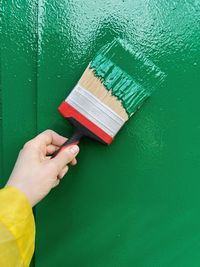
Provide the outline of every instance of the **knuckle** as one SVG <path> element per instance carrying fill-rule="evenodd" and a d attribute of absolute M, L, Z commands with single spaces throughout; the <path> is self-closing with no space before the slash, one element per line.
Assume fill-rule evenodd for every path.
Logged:
<path fill-rule="evenodd" d="M 24 144 L 23 149 L 28 149 L 33 147 L 33 142 L 34 144 L 33 140 L 30 140 Z"/>
<path fill-rule="evenodd" d="M 47 134 L 51 134 L 55 132 L 54 131 L 50 129 L 48 129 L 43 132 L 43 133 Z"/>

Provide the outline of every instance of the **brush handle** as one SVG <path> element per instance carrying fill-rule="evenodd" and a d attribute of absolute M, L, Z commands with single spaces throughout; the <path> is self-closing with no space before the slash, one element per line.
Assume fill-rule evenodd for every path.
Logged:
<path fill-rule="evenodd" d="M 62 144 L 60 148 L 53 153 L 51 157 L 52 158 L 56 157 L 56 155 L 62 151 L 64 149 L 71 146 L 76 145 L 80 142 L 80 140 L 83 136 L 83 135 L 80 131 L 76 131 L 72 136 L 72 137 L 68 139 L 65 143 Z"/>

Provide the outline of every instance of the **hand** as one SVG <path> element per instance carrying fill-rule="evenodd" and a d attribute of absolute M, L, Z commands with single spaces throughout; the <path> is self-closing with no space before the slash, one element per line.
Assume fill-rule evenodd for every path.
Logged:
<path fill-rule="evenodd" d="M 64 176 L 67 172 L 69 168 L 67 164 L 75 165 L 77 163 L 75 158 L 79 151 L 79 147 L 76 145 L 70 147 L 62 150 L 55 158 L 51 159 L 50 155 L 56 151 L 67 139 L 59 135 L 51 130 L 47 130 L 40 134 L 31 140 L 26 143 L 23 148 L 20 152 L 14 168 L 8 181 L 6 185 L 12 186 L 17 188 L 26 195 L 31 205 L 34 206 L 49 193 L 51 189 L 58 185 L 60 181 Z"/>

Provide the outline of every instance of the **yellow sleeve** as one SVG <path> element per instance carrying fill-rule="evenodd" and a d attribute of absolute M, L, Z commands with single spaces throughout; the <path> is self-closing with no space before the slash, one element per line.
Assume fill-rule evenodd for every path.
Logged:
<path fill-rule="evenodd" d="M 34 251 L 35 235 L 35 223 L 31 205 L 30 204 L 25 195 L 15 188 L 10 186 L 8 186 L 0 190 L 0 267 L 28 267 L 30 263 Z"/>

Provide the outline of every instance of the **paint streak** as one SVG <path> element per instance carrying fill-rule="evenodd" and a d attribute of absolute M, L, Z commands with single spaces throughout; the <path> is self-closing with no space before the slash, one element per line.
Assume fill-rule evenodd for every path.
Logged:
<path fill-rule="evenodd" d="M 124 40 L 118 38 L 112 42 L 106 45 L 101 49 L 90 63 L 90 67 L 93 71 L 96 77 L 98 77 L 106 88 L 112 92 L 112 95 L 116 96 L 121 102 L 124 108 L 130 117 L 144 102 L 151 94 L 155 89 L 164 79 L 165 75 L 153 62 L 148 59 L 143 55 L 132 47 L 129 43 Z"/>

